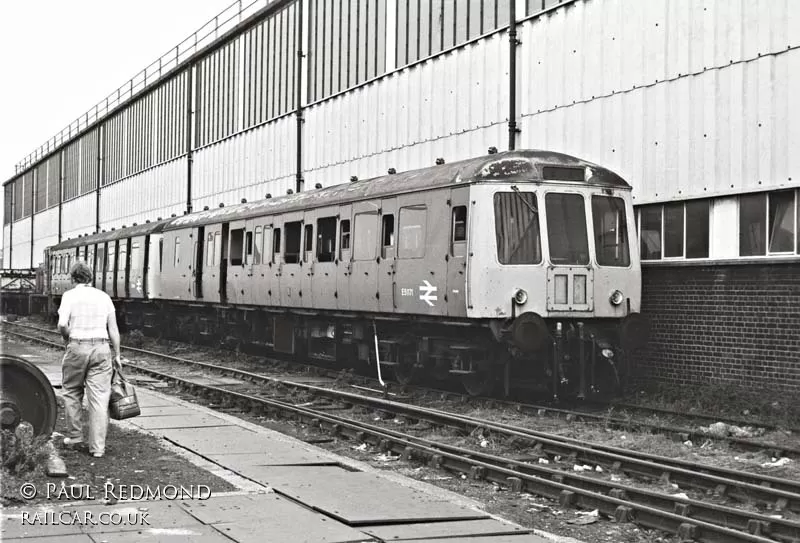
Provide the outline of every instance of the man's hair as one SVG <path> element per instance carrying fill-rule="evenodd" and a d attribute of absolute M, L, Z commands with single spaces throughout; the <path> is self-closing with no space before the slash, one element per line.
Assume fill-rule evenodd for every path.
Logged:
<path fill-rule="evenodd" d="M 70 275 L 72 279 L 75 283 L 91 283 L 93 274 L 91 269 L 84 261 L 79 261 L 72 265 L 70 271 Z"/>

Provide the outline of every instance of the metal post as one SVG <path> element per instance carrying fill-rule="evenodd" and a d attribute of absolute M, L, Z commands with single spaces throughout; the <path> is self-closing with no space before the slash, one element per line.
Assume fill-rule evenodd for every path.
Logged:
<path fill-rule="evenodd" d="M 559 369 L 561 354 L 562 325 L 559 321 L 556 326 L 555 337 L 553 343 L 553 365 L 552 369 L 553 375 L 552 379 L 553 395 L 554 400 L 558 401 L 559 381 Z"/>
<path fill-rule="evenodd" d="M 302 102 L 303 47 L 303 8 L 304 2 L 297 2 L 298 10 L 297 24 L 298 30 L 297 47 L 296 83 L 296 120 L 297 124 L 296 129 L 296 193 L 303 192 L 304 186 L 302 154 L 303 128 L 304 120 Z"/>
<path fill-rule="evenodd" d="M 186 138 L 185 145 L 187 157 L 187 195 L 186 208 L 187 214 L 191 213 L 193 208 L 192 203 L 192 173 L 193 163 L 192 140 L 192 116 L 193 106 L 192 102 L 193 74 L 193 67 L 189 66 L 187 70 L 186 101 Z"/>
<path fill-rule="evenodd" d="M 580 373 L 579 390 L 578 399 L 585 399 L 586 395 L 586 365 L 585 354 L 584 331 L 584 323 L 578 321 L 577 325 L 578 329 L 579 353 L 579 369 Z"/>
<path fill-rule="evenodd" d="M 516 146 L 516 136 L 519 131 L 516 120 L 516 83 L 517 75 L 516 60 L 517 48 L 520 43 L 517 38 L 516 9 L 516 0 L 509 1 L 509 107 L 508 127 L 509 141 L 508 146 L 509 150 L 514 150 Z"/>

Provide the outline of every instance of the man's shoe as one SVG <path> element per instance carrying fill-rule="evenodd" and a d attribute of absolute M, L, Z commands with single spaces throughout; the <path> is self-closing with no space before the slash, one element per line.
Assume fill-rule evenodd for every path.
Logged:
<path fill-rule="evenodd" d="M 102 458 L 104 455 L 104 453 L 94 452 L 95 453 L 91 453 L 91 456 L 95 458 Z"/>
<path fill-rule="evenodd" d="M 83 442 L 82 438 L 72 438 L 66 437 L 63 441 L 64 446 L 69 447 L 73 447 L 79 445 L 81 445 Z"/>

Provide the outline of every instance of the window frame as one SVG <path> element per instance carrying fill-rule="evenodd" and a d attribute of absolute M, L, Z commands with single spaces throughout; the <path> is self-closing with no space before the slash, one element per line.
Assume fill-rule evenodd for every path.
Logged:
<path fill-rule="evenodd" d="M 546 260 L 543 240 L 545 236 L 543 230 L 543 224 L 547 222 L 542 220 L 542 214 L 543 194 L 536 190 L 529 190 L 521 191 L 516 194 L 514 190 L 509 187 L 501 187 L 493 193 L 491 202 L 492 208 L 492 240 L 495 246 L 493 253 L 493 257 L 496 263 L 502 266 L 543 266 Z M 497 197 L 507 195 L 515 199 L 519 198 L 520 194 L 525 195 L 529 194 L 533 196 L 532 205 L 535 209 L 536 235 L 538 254 L 534 262 L 529 263 L 507 262 L 503 262 L 500 256 L 501 247 L 498 243 L 497 218 Z"/>
<path fill-rule="evenodd" d="M 635 217 L 637 241 L 639 245 L 639 257 L 641 262 L 684 261 L 706 260 L 711 258 L 711 247 L 712 199 L 704 198 L 641 205 L 635 209 Z M 701 202 L 708 201 L 706 218 L 708 235 L 706 256 L 687 256 L 687 250 L 689 238 L 688 229 L 688 219 L 687 204 L 691 202 Z M 642 238 L 642 223 L 641 214 L 644 208 L 658 208 L 660 212 L 660 258 L 644 258 L 641 250 Z M 680 204 L 682 212 L 682 246 L 681 255 L 675 256 L 666 256 L 666 206 Z"/>
<path fill-rule="evenodd" d="M 401 259 L 421 259 L 425 257 L 427 246 L 428 208 L 426 204 L 414 204 L 400 207 L 397 212 L 397 223 L 394 228 L 395 240 L 394 238 L 395 254 L 396 258 Z M 402 250 L 401 237 L 403 233 L 403 225 L 402 216 L 404 209 L 408 212 L 417 212 L 422 211 L 424 219 L 424 224 L 414 223 L 413 224 L 421 226 L 421 243 L 417 250 L 413 256 L 407 256 Z"/>

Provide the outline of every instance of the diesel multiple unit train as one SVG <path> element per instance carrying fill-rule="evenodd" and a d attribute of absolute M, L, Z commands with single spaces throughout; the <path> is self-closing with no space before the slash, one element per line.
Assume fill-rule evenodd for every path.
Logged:
<path fill-rule="evenodd" d="M 641 278 L 630 185 L 605 168 L 560 153 L 526 150 L 490 154 L 483 157 L 272 198 L 216 208 L 70 239 L 48 249 L 48 292 L 56 299 L 71 286 L 68 269 L 75 260 L 85 260 L 95 271 L 94 285 L 112 295 L 125 326 L 168 338 L 325 360 L 328 364 L 389 370 L 400 383 L 424 377 L 460 381 L 471 394 L 486 394 L 492 386 L 538 388 L 558 396 L 584 396 L 615 390 L 625 372 L 630 353 L 645 343 L 650 329 L 640 310 Z"/>

